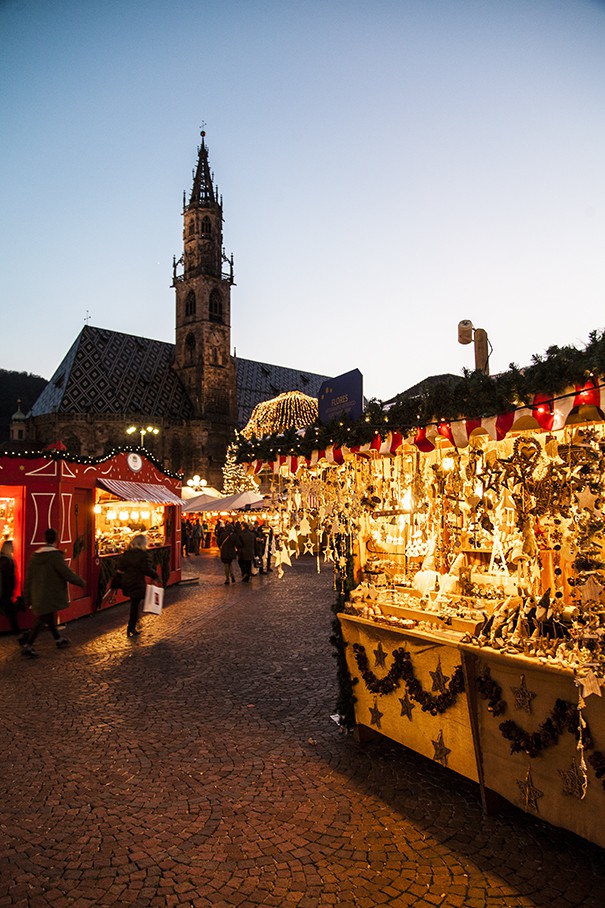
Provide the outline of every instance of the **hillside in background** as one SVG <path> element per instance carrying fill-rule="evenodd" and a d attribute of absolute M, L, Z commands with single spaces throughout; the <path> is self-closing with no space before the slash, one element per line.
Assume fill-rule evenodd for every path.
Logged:
<path fill-rule="evenodd" d="M 0 368 L 0 443 L 9 439 L 10 418 L 17 409 L 17 401 L 21 400 L 21 410 L 26 415 L 36 399 L 47 384 L 47 380 L 39 376 L 30 373 L 4 370 Z"/>

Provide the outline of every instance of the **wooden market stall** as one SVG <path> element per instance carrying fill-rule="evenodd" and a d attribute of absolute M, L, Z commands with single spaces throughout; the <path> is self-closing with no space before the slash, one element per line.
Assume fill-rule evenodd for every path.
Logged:
<path fill-rule="evenodd" d="M 496 794 L 532 814 L 605 847 L 605 834 L 600 819 L 605 803 L 605 711 L 602 698 L 605 673 L 605 385 L 593 377 L 557 395 L 536 394 L 530 403 L 497 416 L 432 422 L 407 434 L 396 430 L 376 432 L 371 441 L 249 460 L 251 471 L 269 470 L 291 489 L 281 513 L 284 533 L 312 511 L 327 540 L 324 556 L 333 562 L 341 606 L 338 616 L 350 707 L 349 719 L 361 737 L 369 730 L 386 736 L 479 783 L 486 809 Z"/>
<path fill-rule="evenodd" d="M 181 573 L 180 518 L 180 478 L 165 472 L 142 451 L 124 450 L 102 458 L 75 457 L 64 450 L 0 455 L 0 532 L 2 540 L 13 539 L 18 588 L 20 594 L 28 561 L 34 551 L 44 543 L 44 531 L 52 525 L 59 534 L 58 546 L 64 551 L 68 565 L 87 582 L 83 589 L 69 585 L 70 606 L 58 616 L 64 622 L 91 613 L 107 605 L 103 599 L 117 559 L 135 533 L 143 532 L 148 536 L 150 554 L 166 585 L 179 582 Z M 7 619 L 0 615 L 0 632 L 9 628 Z"/>

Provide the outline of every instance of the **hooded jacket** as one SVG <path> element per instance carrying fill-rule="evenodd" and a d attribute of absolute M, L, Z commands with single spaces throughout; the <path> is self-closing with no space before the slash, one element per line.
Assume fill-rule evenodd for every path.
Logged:
<path fill-rule="evenodd" d="M 36 551 L 31 558 L 26 572 L 24 592 L 26 602 L 31 605 L 32 611 L 37 615 L 43 615 L 67 608 L 69 604 L 68 589 L 68 582 L 85 588 L 85 581 L 71 570 L 66 563 L 63 553 L 53 546 L 45 545 Z"/>

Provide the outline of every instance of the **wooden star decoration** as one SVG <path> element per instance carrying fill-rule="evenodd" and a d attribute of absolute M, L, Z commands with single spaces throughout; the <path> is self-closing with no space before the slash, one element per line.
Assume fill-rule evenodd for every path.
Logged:
<path fill-rule="evenodd" d="M 401 716 L 406 716 L 412 722 L 412 710 L 416 707 L 409 698 L 407 691 L 404 698 L 398 698 L 401 705 Z"/>
<path fill-rule="evenodd" d="M 534 810 L 537 814 L 538 810 L 538 799 L 543 797 L 543 792 L 534 786 L 531 773 L 531 768 L 528 768 L 526 776 L 524 780 L 516 780 L 522 795 L 524 810 Z"/>
<path fill-rule="evenodd" d="M 429 672 L 433 680 L 432 691 L 438 691 L 442 693 L 446 691 L 446 683 L 449 679 L 449 676 L 445 676 L 443 673 L 440 658 L 435 672 Z"/>
<path fill-rule="evenodd" d="M 373 651 L 375 659 L 375 665 L 378 667 L 385 667 L 386 662 L 387 654 L 383 649 L 381 641 L 379 642 L 377 648 Z"/>
<path fill-rule="evenodd" d="M 437 741 L 431 740 L 435 751 L 434 756 L 434 760 L 447 767 L 448 763 L 448 756 L 451 752 L 451 750 L 445 746 L 443 739 L 443 731 L 440 730 Z"/>
<path fill-rule="evenodd" d="M 587 781 L 587 773 L 579 767 L 573 758 L 569 770 L 557 770 L 563 782 L 563 794 L 575 797 L 579 799 L 583 799 L 586 793 Z"/>
<path fill-rule="evenodd" d="M 370 707 L 371 719 L 370 725 L 374 725 L 378 728 L 381 728 L 381 719 L 384 714 L 379 709 L 376 701 L 375 700 L 374 707 Z"/>
<path fill-rule="evenodd" d="M 314 554 L 314 547 L 313 542 L 310 538 L 308 540 L 304 542 L 304 547 L 303 554 Z"/>
<path fill-rule="evenodd" d="M 594 494 L 587 486 L 580 492 L 576 492 L 576 497 L 581 510 L 586 509 L 591 511 L 595 511 L 595 503 L 599 495 Z"/>
<path fill-rule="evenodd" d="M 521 675 L 520 683 L 520 687 L 511 687 L 515 700 L 515 708 L 518 710 L 522 710 L 528 713 L 532 712 L 531 705 L 532 701 L 536 696 L 536 694 L 528 689 L 526 685 L 525 675 Z"/>

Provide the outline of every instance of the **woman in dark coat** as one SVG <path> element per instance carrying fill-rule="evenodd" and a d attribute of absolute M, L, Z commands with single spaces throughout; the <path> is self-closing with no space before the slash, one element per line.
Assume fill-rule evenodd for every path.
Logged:
<path fill-rule="evenodd" d="M 239 537 L 233 527 L 226 527 L 227 531 L 220 546 L 220 557 L 224 567 L 225 575 L 225 584 L 235 583 L 235 576 L 233 566 L 233 560 L 237 557 L 240 544 Z"/>
<path fill-rule="evenodd" d="M 13 633 L 19 634 L 20 630 L 17 618 L 17 607 L 14 600 L 14 594 L 16 582 L 16 576 L 14 559 L 13 554 L 13 544 L 11 540 L 6 540 L 2 545 L 0 552 L 0 612 L 4 613 L 8 619 Z"/>
<path fill-rule="evenodd" d="M 139 534 L 133 537 L 129 547 L 120 557 L 116 568 L 121 574 L 121 587 L 123 591 L 131 600 L 129 619 L 127 629 L 127 636 L 137 636 L 140 632 L 137 628 L 140 604 L 146 594 L 146 577 L 159 581 L 158 574 L 152 566 L 150 557 L 147 551 L 147 537 L 143 534 Z"/>

